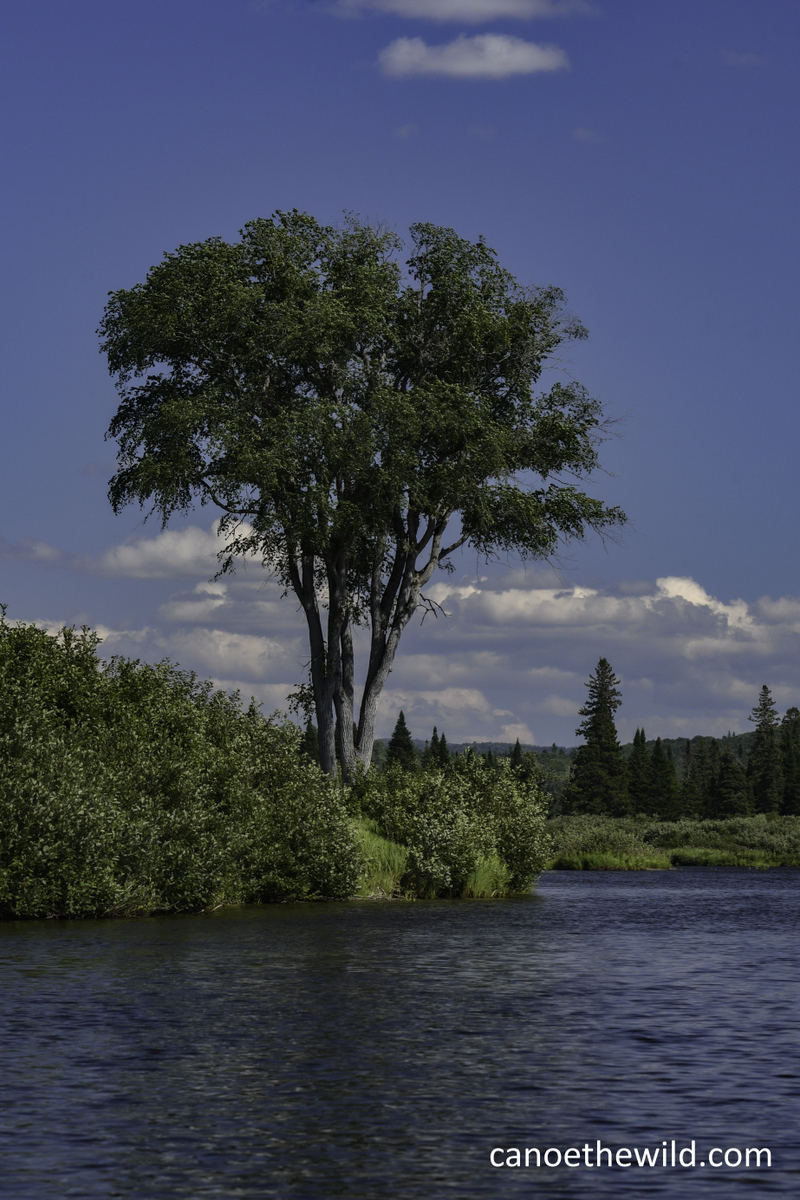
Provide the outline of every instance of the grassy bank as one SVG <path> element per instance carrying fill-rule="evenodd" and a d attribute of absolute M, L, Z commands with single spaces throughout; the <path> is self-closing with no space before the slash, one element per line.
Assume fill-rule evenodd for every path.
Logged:
<path fill-rule="evenodd" d="M 357 823 L 363 865 L 356 896 L 360 899 L 413 899 L 417 897 L 417 891 L 408 885 L 409 848 L 382 836 L 375 821 L 362 817 Z M 511 870 L 495 853 L 478 860 L 467 875 L 460 892 L 462 898 L 489 898 L 506 896 L 513 893 Z"/>
<path fill-rule="evenodd" d="M 800 865 L 800 818 L 794 816 L 770 817 L 761 815 L 720 820 L 664 822 L 644 818 L 618 818 L 595 816 L 559 817 L 547 823 L 553 842 L 553 855 L 548 864 L 548 870 L 612 870 L 665 869 L 678 866 L 743 866 L 757 868 Z"/>

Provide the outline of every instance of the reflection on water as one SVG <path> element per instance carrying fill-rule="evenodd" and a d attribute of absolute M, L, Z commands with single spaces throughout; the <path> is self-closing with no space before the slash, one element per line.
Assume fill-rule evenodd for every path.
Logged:
<path fill-rule="evenodd" d="M 0 1078 L 0 1191 L 14 1200 L 97 1197 L 150 1198 L 432 1198 L 436 1197 L 798 1195 L 800 1104 L 797 1006 L 800 993 L 800 872 L 725 870 L 548 874 L 534 895 L 517 900 L 279 906 L 137 921 L 7 923 L 0 926 L 0 971 L 4 1053 Z M 769 1146 L 772 1170 L 491 1168 L 492 1147 L 577 1147 L 600 1137 L 606 1145 L 652 1147 L 672 1138 L 703 1147 Z"/>

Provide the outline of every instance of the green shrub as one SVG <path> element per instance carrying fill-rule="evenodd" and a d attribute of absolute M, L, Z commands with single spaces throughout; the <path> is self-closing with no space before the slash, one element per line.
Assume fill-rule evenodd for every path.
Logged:
<path fill-rule="evenodd" d="M 482 863 L 483 880 L 491 876 L 492 895 L 499 889 L 501 879 L 504 893 L 527 891 L 544 866 L 549 852 L 549 840 L 545 832 L 546 802 L 534 783 L 521 782 L 509 767 L 494 771 L 477 758 L 467 758 L 455 769 L 414 774 L 391 767 L 384 775 L 366 775 L 353 787 L 352 800 L 362 814 L 373 819 L 382 836 L 407 848 L 408 855 L 400 884 L 404 891 L 423 897 L 475 894 L 476 886 L 484 887 L 475 874 Z M 502 866 L 486 865 L 496 859 Z"/>
<path fill-rule="evenodd" d="M 152 666 L 124 659 L 100 663 L 95 634 L 64 630 L 58 639 L 33 626 L 13 626 L 0 616 L 0 915 L 7 917 L 70 916 L 196 910 L 219 904 L 352 895 L 357 885 L 360 862 L 357 838 L 339 794 L 311 762 L 299 754 L 299 731 L 263 719 L 253 707 L 243 712 L 238 701 L 168 663 Z"/>
<path fill-rule="evenodd" d="M 762 815 L 710 820 L 659 821 L 644 817 L 620 818 L 601 816 L 576 816 L 555 818 L 548 826 L 553 838 L 555 856 L 549 865 L 555 869 L 574 869 L 580 861 L 583 869 L 610 869 L 607 864 L 613 860 L 643 867 L 660 859 L 663 866 L 757 866 L 800 865 L 800 817 Z M 616 869 L 629 869 L 621 865 Z"/>

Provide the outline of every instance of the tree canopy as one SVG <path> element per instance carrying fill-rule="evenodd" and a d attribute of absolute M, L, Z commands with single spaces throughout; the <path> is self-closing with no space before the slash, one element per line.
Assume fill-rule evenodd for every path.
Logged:
<path fill-rule="evenodd" d="M 121 399 L 108 433 L 119 442 L 118 467 L 108 492 L 115 511 L 135 501 L 168 522 L 172 515 L 209 502 L 222 511 L 221 533 L 228 539 L 221 569 L 232 570 L 239 555 L 254 552 L 301 604 L 309 627 L 310 681 L 323 769 L 335 771 L 335 712 L 345 773 L 370 762 L 378 702 L 407 622 L 422 604 L 428 580 L 463 544 L 486 556 L 509 551 L 534 560 L 552 555 L 562 541 L 622 524 L 625 514 L 586 494 L 579 485 L 595 470 L 605 425 L 600 405 L 575 382 L 559 382 L 541 392 L 535 386 L 565 343 L 586 337 L 585 328 L 568 314 L 558 287 L 522 288 L 482 239 L 473 243 L 430 223 L 412 226 L 408 259 L 396 234 L 349 217 L 340 227 L 322 225 L 310 216 L 293 210 L 248 223 L 235 244 L 216 238 L 180 247 L 151 269 L 143 283 L 111 293 L 100 328 L 102 344 Z M 353 631 L 358 624 L 369 627 L 368 661 L 358 721 L 354 714 L 355 673 Z"/>

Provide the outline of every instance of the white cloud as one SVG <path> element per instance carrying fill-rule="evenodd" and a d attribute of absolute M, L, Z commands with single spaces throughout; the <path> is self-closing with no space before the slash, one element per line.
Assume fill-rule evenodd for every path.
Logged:
<path fill-rule="evenodd" d="M 171 578 L 183 575 L 215 575 L 219 565 L 217 555 L 224 546 L 217 534 L 219 522 L 215 520 L 210 530 L 203 530 L 193 525 L 181 530 L 166 530 L 153 538 L 144 537 L 112 548 L 104 554 L 97 565 L 102 574 L 139 578 Z"/>
<path fill-rule="evenodd" d="M 301 648 L 298 640 L 279 641 L 268 637 L 234 633 L 220 629 L 199 627 L 191 630 L 180 630 L 160 640 L 160 644 L 178 661 L 189 661 L 216 676 L 236 676 L 241 679 L 254 680 L 266 680 L 276 669 L 285 677 L 288 668 L 299 675 L 297 662 Z"/>
<path fill-rule="evenodd" d="M 441 22 L 453 21 L 476 24 L 499 19 L 526 19 L 568 16 L 574 13 L 586 13 L 595 11 L 593 6 L 584 0 L 338 0 L 331 10 L 343 16 L 358 16 L 365 12 L 375 12 L 390 15 Z"/>
<path fill-rule="evenodd" d="M 450 741 L 488 740 L 515 741 L 510 731 L 524 726 L 541 743 L 573 744 L 587 679 L 601 656 L 608 658 L 622 681 L 623 704 L 617 719 L 623 741 L 642 723 L 650 736 L 688 736 L 744 730 L 761 685 L 767 683 L 781 709 L 800 702 L 800 596 L 722 599 L 693 578 L 670 575 L 606 589 L 565 583 L 549 570 L 510 571 L 485 577 L 442 577 L 428 592 L 451 616 L 412 622 L 404 636 L 380 710 L 379 735 L 388 735 L 402 707 L 416 736 L 429 736 L 434 722 Z M 252 692 L 271 709 L 286 708 L 286 696 L 305 678 L 308 655 L 307 630 L 297 602 L 259 567 L 211 584 L 219 542 L 215 529 L 188 528 L 112 549 L 101 560 L 75 559 L 41 543 L 17 543 L 11 552 L 55 567 L 151 578 L 191 578 L 153 613 L 143 612 L 140 629 L 98 625 L 99 612 L 85 611 L 73 619 L 98 629 L 102 655 L 124 654 L 152 662 L 167 657 L 229 689 L 239 685 L 246 699 Z M 357 629 L 356 683 L 363 678 L 366 633 Z M 56 633 L 64 619 L 45 622 Z"/>
<path fill-rule="evenodd" d="M 429 46 L 421 37 L 396 39 L 379 54 L 378 63 L 384 75 L 397 78 L 416 76 L 440 76 L 455 79 L 501 80 L 512 76 L 568 69 L 569 63 L 565 52 L 558 47 L 527 42 L 517 37 L 495 34 L 484 34 L 469 38 L 462 35 L 452 42 L 442 45 Z"/>
<path fill-rule="evenodd" d="M 656 583 L 661 596 L 684 600 L 693 605 L 707 608 L 716 615 L 721 616 L 732 626 L 752 626 L 753 620 L 749 613 L 748 606 L 743 600 L 737 600 L 726 605 L 712 597 L 698 584 L 690 578 L 669 576 L 657 579 Z"/>
<path fill-rule="evenodd" d="M 498 658 L 475 675 L 488 702 L 512 708 L 517 721 L 525 721 L 541 742 L 574 743 L 577 711 L 586 699 L 585 682 L 601 656 L 608 658 L 622 681 L 623 704 L 617 720 L 621 736 L 628 741 L 640 723 L 654 736 L 687 736 L 747 730 L 747 717 L 764 682 L 771 687 L 779 707 L 800 703 L 800 600 L 794 598 L 722 601 L 693 579 L 667 575 L 654 582 L 609 590 L 556 584 L 544 575 L 534 575 L 527 581 L 513 573 L 510 588 L 502 577 L 476 583 L 440 581 L 430 593 L 452 616 L 409 633 L 406 650 L 446 661 L 448 653 L 458 660 L 489 648 Z M 498 737 L 503 723 L 496 722 Z"/>
<path fill-rule="evenodd" d="M 0 557 L 24 561 L 30 561 L 51 564 L 62 564 L 67 561 L 67 556 L 61 551 L 37 539 L 23 538 L 11 543 L 0 539 Z"/>
<path fill-rule="evenodd" d="M 527 724 L 521 723 L 515 724 L 506 724 L 501 727 L 503 739 L 511 744 L 518 739 L 521 744 L 536 744 L 537 740 L 534 734 L 530 729 Z"/>

